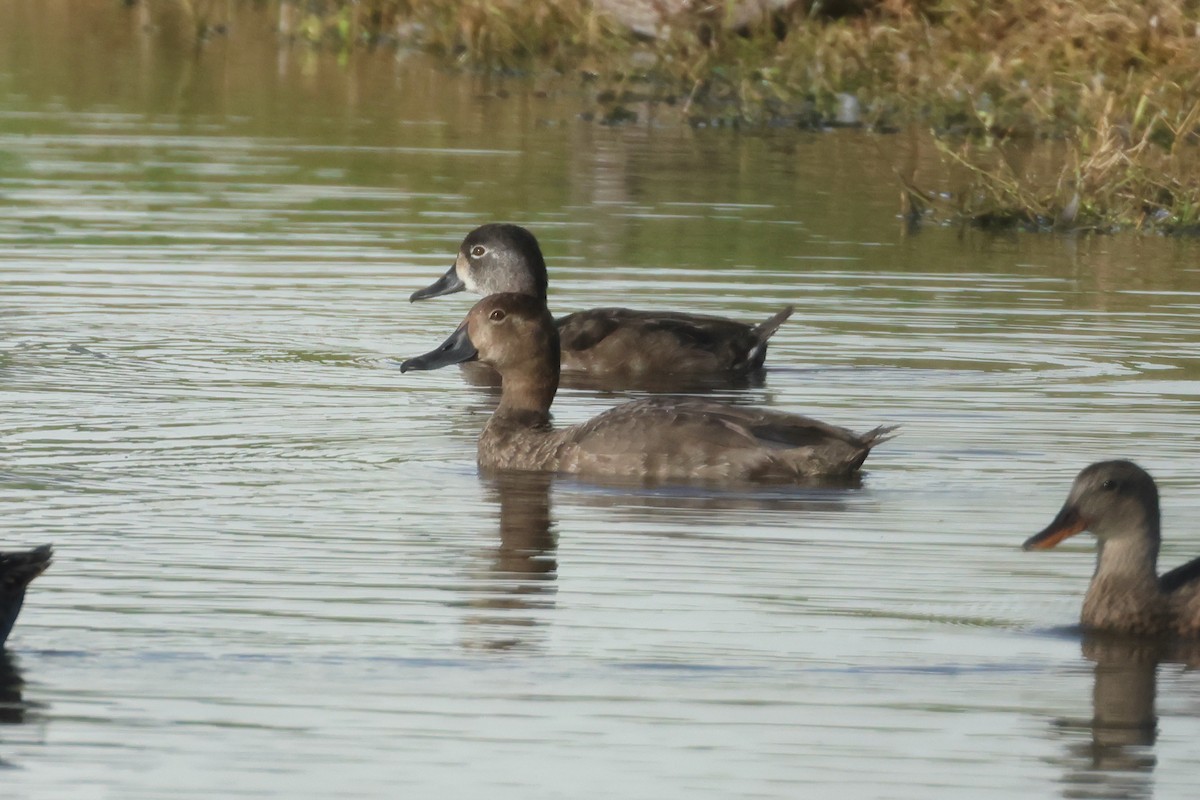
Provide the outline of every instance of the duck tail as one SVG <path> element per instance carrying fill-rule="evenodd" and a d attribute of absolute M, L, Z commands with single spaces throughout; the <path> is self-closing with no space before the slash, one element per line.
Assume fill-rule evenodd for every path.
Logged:
<path fill-rule="evenodd" d="M 53 552 L 51 545 L 45 545 L 28 551 L 0 553 L 0 588 L 23 588 L 47 569 L 51 564 Z"/>
<path fill-rule="evenodd" d="M 752 328 L 751 333 L 753 344 L 746 353 L 743 365 L 749 369 L 760 369 L 765 361 L 768 340 L 791 315 L 795 308 L 790 305 L 768 319 Z"/>
<path fill-rule="evenodd" d="M 760 344 L 764 344 L 794 312 L 794 306 L 788 305 L 782 310 L 758 325 L 754 326 L 754 333 Z"/>
<path fill-rule="evenodd" d="M 0 553 L 0 650 L 2 650 L 5 642 L 21 610 L 27 585 L 38 576 L 50 565 L 52 549 L 48 544 L 28 551 Z"/>
<path fill-rule="evenodd" d="M 880 426 L 873 429 L 862 436 L 863 443 L 866 447 L 870 448 L 892 439 L 899 434 L 893 433 L 901 426 L 895 425 L 888 426 Z"/>
<path fill-rule="evenodd" d="M 874 446 L 894 438 L 894 432 L 899 426 L 892 426 L 880 426 L 860 436 L 855 453 L 848 465 L 848 474 L 858 470 L 865 461 Z"/>

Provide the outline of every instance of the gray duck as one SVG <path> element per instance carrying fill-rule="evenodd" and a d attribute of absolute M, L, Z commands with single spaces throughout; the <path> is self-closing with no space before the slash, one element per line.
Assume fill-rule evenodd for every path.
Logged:
<path fill-rule="evenodd" d="M 580 311 L 554 320 L 561 340 L 561 369 L 630 379 L 668 375 L 726 374 L 741 375 L 762 368 L 769 339 L 794 311 L 790 305 L 757 326 L 718 316 L 676 312 L 641 311 L 615 307 Z M 463 241 L 454 264 L 438 281 L 410 295 L 413 302 L 466 290 L 485 296 L 498 293 L 525 293 L 546 303 L 548 280 L 544 257 L 536 238 L 527 229 L 513 224 L 492 223 L 475 228 Z"/>
<path fill-rule="evenodd" d="M 1089 530 L 1098 540 L 1097 565 L 1083 604 L 1080 622 L 1085 628 L 1124 634 L 1197 636 L 1200 632 L 1200 557 L 1159 576 L 1156 570 L 1161 539 L 1159 498 L 1156 483 L 1144 469 L 1127 460 L 1095 462 L 1078 473 L 1064 505 L 1050 525 L 1023 543 L 1024 550 L 1052 548 L 1066 538 Z"/>

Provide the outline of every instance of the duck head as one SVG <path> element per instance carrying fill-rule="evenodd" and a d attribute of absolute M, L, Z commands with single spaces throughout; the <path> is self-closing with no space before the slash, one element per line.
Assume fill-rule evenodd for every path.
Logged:
<path fill-rule="evenodd" d="M 1157 488 L 1153 478 L 1144 470 L 1130 461 L 1116 460 L 1095 463 L 1083 469 L 1075 479 L 1066 501 L 1056 517 L 1046 528 L 1023 543 L 1023 550 L 1052 548 L 1065 539 L 1086 530 L 1094 534 L 1101 543 L 1137 537 L 1151 537 L 1156 547 L 1159 534 L 1159 504 Z"/>
<path fill-rule="evenodd" d="M 445 274 L 431 285 L 412 294 L 409 298 L 412 302 L 466 290 L 485 296 L 498 293 L 518 293 L 533 296 L 545 301 L 547 294 L 547 275 L 545 261 L 536 238 L 525 228 L 513 224 L 493 223 L 481 226 L 470 232 L 461 245 L 455 262 Z"/>
<path fill-rule="evenodd" d="M 553 319 L 541 300 L 524 294 L 505 293 L 491 295 L 476 303 L 458 329 L 434 351 L 403 361 L 401 371 L 435 369 L 449 365 L 477 360 L 495 368 L 503 375 L 518 372 L 538 371 L 537 366 L 552 363 L 554 381 L 557 385 L 559 350 L 558 334 Z"/>

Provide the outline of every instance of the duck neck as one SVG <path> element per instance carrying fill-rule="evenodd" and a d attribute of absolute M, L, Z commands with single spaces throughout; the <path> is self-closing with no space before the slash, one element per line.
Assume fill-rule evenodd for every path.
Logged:
<path fill-rule="evenodd" d="M 1133 587 L 1144 586 L 1157 587 L 1156 564 L 1158 549 L 1158 539 L 1138 536 L 1100 542 L 1096 568 L 1093 578 L 1093 584 L 1100 583 Z"/>
<path fill-rule="evenodd" d="M 1145 520 L 1138 534 L 1100 540 L 1096 569 L 1083 606 L 1083 623 L 1091 627 L 1150 633 L 1161 627 L 1165 611 L 1163 594 L 1159 587 L 1156 571 L 1156 564 L 1160 541 L 1157 518 Z"/>
<path fill-rule="evenodd" d="M 1103 577 L 1110 580 L 1156 581 L 1156 564 L 1161 539 L 1159 514 L 1156 508 L 1143 508 L 1117 522 L 1121 531 L 1120 535 L 1104 535 L 1104 531 L 1098 531 L 1098 554 L 1095 578 Z"/>
<path fill-rule="evenodd" d="M 541 427 L 549 424 L 551 406 L 557 391 L 559 380 L 558 354 L 554 353 L 554 359 L 526 365 L 523 369 L 502 375 L 501 399 L 494 417 L 510 422 L 515 420 L 524 426 Z"/>

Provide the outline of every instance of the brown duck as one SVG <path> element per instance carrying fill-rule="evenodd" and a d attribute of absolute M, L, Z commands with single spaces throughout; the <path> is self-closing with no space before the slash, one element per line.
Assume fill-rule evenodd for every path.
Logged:
<path fill-rule="evenodd" d="M 561 344 L 561 369 L 630 378 L 676 374 L 742 374 L 762 368 L 769 339 L 793 311 L 790 305 L 760 324 L 751 325 L 722 317 L 687 313 L 638 311 L 622 308 L 600 308 L 573 313 L 555 320 Z M 521 293 L 546 301 L 548 277 L 544 258 L 535 236 L 521 226 L 495 223 L 476 228 L 463 240 L 454 265 L 435 283 L 410 295 L 411 302 L 466 290 L 485 296 L 497 293 Z"/>
<path fill-rule="evenodd" d="M 795 414 L 736 406 L 695 398 L 647 398 L 619 405 L 579 425 L 556 429 L 551 424 L 550 408 L 559 384 L 558 328 L 540 298 L 507 292 L 486 297 L 472 308 L 463 324 L 436 350 L 403 362 L 402 371 L 431 369 L 478 359 L 499 371 L 502 381 L 500 404 L 482 432 L 478 445 L 478 463 L 486 469 L 534 470 L 660 482 L 793 482 L 813 478 L 850 476 L 891 428 L 878 428 L 864 435 Z"/>
<path fill-rule="evenodd" d="M 1096 569 L 1083 604 L 1081 622 L 1085 628 L 1139 635 L 1177 634 L 1190 637 L 1200 634 L 1200 558 L 1159 576 L 1155 570 L 1161 540 L 1159 500 L 1156 484 L 1149 474 L 1131 461 L 1116 460 L 1094 463 L 1079 472 L 1064 505 L 1049 527 L 1024 542 L 1024 549 L 1049 549 L 1068 537 L 1086 530 L 1096 535 L 1099 545 Z"/>

